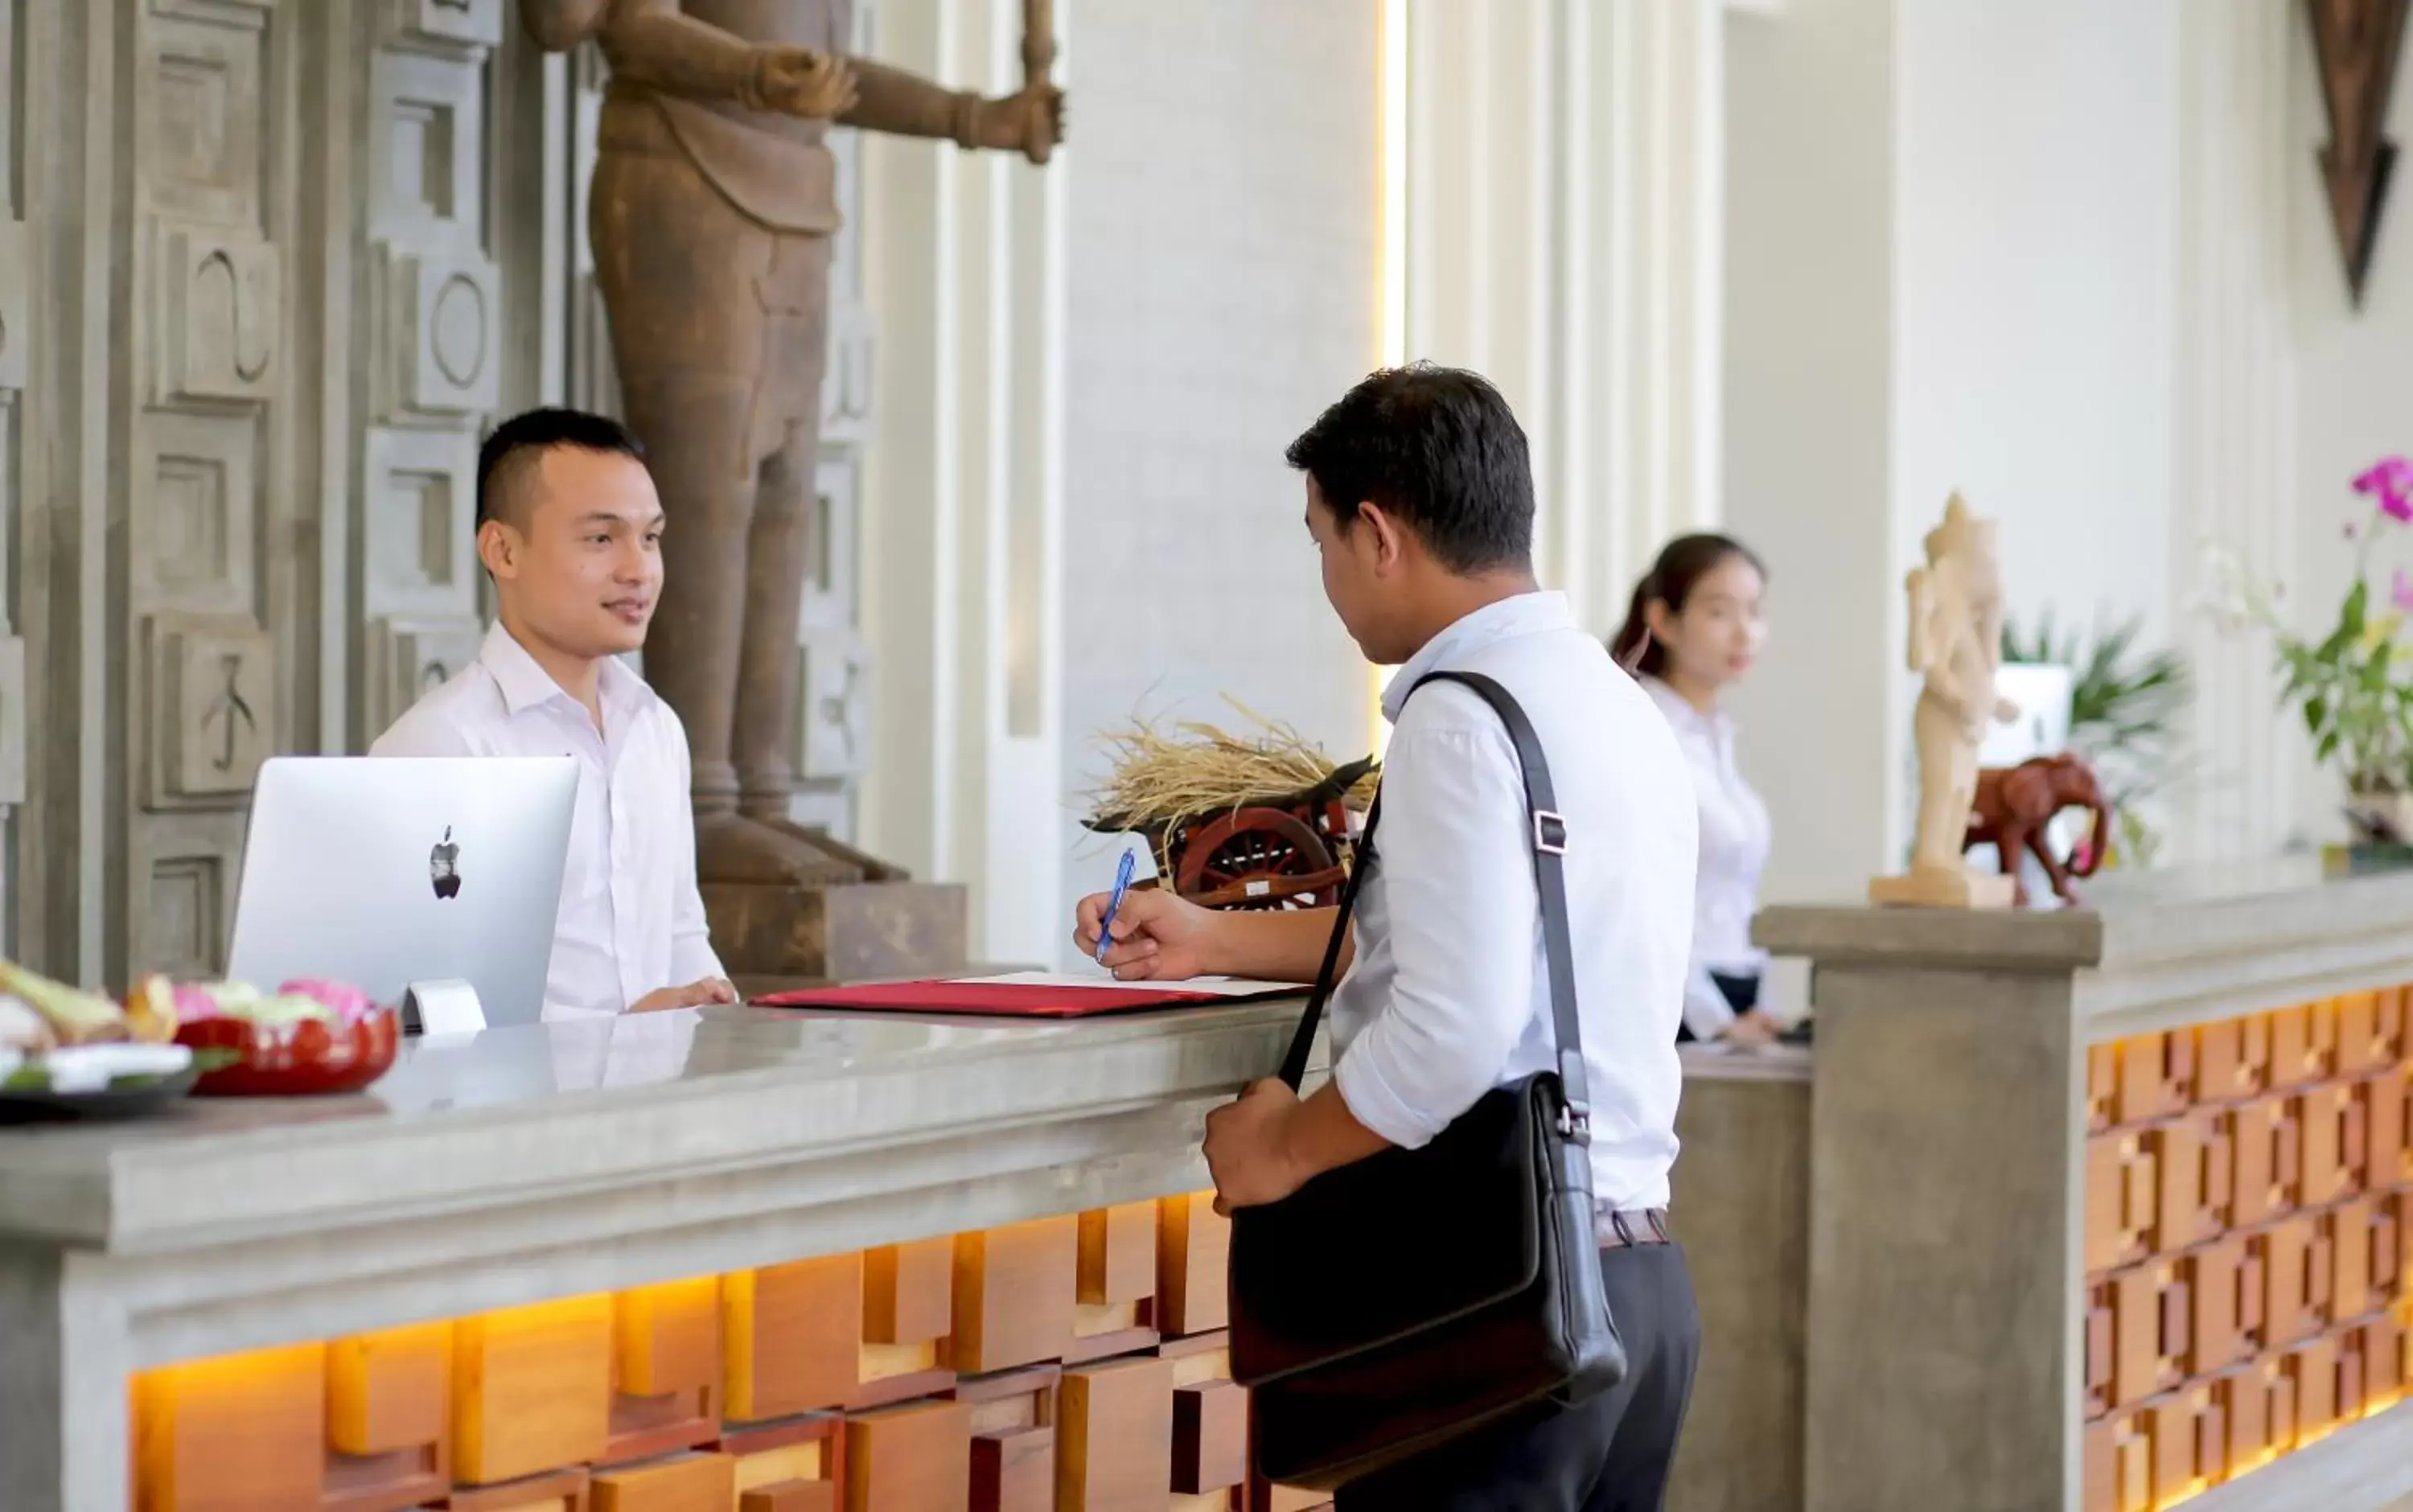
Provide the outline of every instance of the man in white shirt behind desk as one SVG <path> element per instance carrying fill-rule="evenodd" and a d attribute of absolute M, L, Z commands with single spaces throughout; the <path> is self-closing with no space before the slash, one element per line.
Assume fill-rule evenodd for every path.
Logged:
<path fill-rule="evenodd" d="M 1603 1280 L 1631 1365 L 1618 1387 L 1574 1408 L 1519 1415 L 1339 1489 L 1338 1508 L 1466 1512 L 1644 1512 L 1660 1507 L 1698 1354 L 1698 1320 L 1682 1254 L 1665 1236 L 1680 1068 L 1674 1042 L 1685 994 L 1697 847 L 1693 779 L 1665 719 L 1556 594 L 1539 591 L 1530 564 L 1534 497 L 1525 437 L 1499 393 L 1474 374 L 1421 365 L 1374 374 L 1326 411 L 1287 453 L 1306 478 L 1306 518 L 1332 607 L 1370 661 L 1398 667 L 1384 706 L 1394 726 L 1384 763 L 1383 823 L 1354 919 L 1354 960 L 1328 1010 L 1334 1076 L 1303 1101 L 1272 1078 L 1209 1116 L 1204 1148 L 1223 1209 L 1282 1200 L 1316 1175 L 1395 1146 L 1420 1148 L 1488 1091 L 1556 1063 L 1522 768 L 1502 720 L 1479 696 L 1451 682 L 1412 689 L 1434 670 L 1478 672 L 1506 687 L 1538 732 L 1568 838 L 1563 863 L 1582 1042 L 1591 1096 L 1591 1162 Z M 1156 889 L 1128 893 L 1115 916 L 1106 963 L 1127 981 L 1214 973 L 1302 982 L 1315 977 L 1334 911 L 1213 913 Z M 1299 1256 L 1342 1279 L 1352 1265 L 1415 1265 L 1413 1254 Z M 1081 903 L 1075 938 L 1094 947 L 1104 898 Z"/>
<path fill-rule="evenodd" d="M 697 883 L 688 749 L 678 716 L 617 658 L 641 649 L 661 589 L 663 510 L 636 439 L 614 420 L 567 409 L 537 409 L 504 422 L 482 445 L 478 467 L 478 556 L 496 585 L 499 612 L 476 661 L 423 698 L 372 746 L 373 756 L 575 756 L 581 774 L 542 1015 L 552 1022 L 736 1001 L 711 944 Z"/>

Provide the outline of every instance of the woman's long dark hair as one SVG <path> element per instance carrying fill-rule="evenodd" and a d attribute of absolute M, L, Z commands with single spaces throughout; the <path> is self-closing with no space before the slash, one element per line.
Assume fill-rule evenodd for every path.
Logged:
<path fill-rule="evenodd" d="M 1651 570 L 1635 586 L 1624 624 L 1608 645 L 1612 655 L 1631 674 L 1663 676 L 1665 665 L 1665 650 L 1650 632 L 1646 612 L 1652 601 L 1665 602 L 1670 615 L 1680 615 L 1699 580 L 1733 557 L 1740 557 L 1765 577 L 1767 571 L 1757 556 L 1739 541 L 1723 534 L 1700 533 L 1678 537 L 1664 547 Z"/>

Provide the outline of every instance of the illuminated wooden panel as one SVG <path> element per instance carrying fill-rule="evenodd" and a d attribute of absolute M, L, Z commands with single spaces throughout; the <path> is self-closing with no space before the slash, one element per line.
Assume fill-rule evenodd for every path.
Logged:
<path fill-rule="evenodd" d="M 2213 1375 L 2241 1361 L 2258 1340 L 2262 1312 L 2258 1268 L 2249 1282 L 2246 1271 L 2247 1245 L 2243 1236 L 2232 1236 L 2180 1260 L 2179 1270 L 2187 1282 L 2187 1295 L 2193 1312 L 2186 1338 L 2185 1373 L 2193 1378 Z"/>
<path fill-rule="evenodd" d="M 2315 1264 L 2316 1221 L 2312 1215 L 2302 1215 L 2287 1221 L 2248 1239 L 2249 1252 L 2259 1259 L 2265 1289 L 2265 1344 L 2274 1346 L 2292 1344 L 2316 1333 L 2324 1320 L 2329 1277 L 2325 1268 Z"/>
<path fill-rule="evenodd" d="M 1056 1432 L 1052 1427 L 1029 1426 L 975 1433 L 970 1445 L 970 1512 L 1048 1512 L 1056 1505 Z"/>
<path fill-rule="evenodd" d="M 2406 996 L 2403 988 L 2349 994 L 2338 1000 L 2336 1070 L 2340 1075 L 2352 1075 L 2377 1071 L 2399 1061 L 2403 1056 Z"/>
<path fill-rule="evenodd" d="M 2333 1083 L 2308 1090 L 2295 1104 L 2294 1114 L 2302 1134 L 2302 1161 L 2300 1198 L 2306 1207 L 2325 1207 L 2360 1192 L 2364 1160 L 2364 1105 L 2350 1084 Z"/>
<path fill-rule="evenodd" d="M 449 1498 L 437 1504 L 451 1512 L 589 1512 L 589 1474 L 583 1466 L 481 1488 L 456 1487 Z"/>
<path fill-rule="evenodd" d="M 322 1494 L 326 1435 L 327 1353 L 323 1343 L 307 1343 L 165 1367 L 137 1376 L 134 1390 L 136 1457 L 140 1512 L 245 1512 L 263 1507 L 318 1507 Z"/>
<path fill-rule="evenodd" d="M 2084 1170 L 2082 1267 L 2087 1275 L 2099 1275 L 2122 1265 L 2124 1256 L 2131 1257 L 2133 1239 L 2125 1228 L 2125 1165 L 2123 1153 L 2125 1137 L 2115 1133 L 2091 1136 L 2086 1145 Z"/>
<path fill-rule="evenodd" d="M 957 1371 L 982 1373 L 1060 1356 L 1073 1336 L 1078 1242 L 1078 1217 L 1068 1214 L 956 1236 L 955 1250 L 955 1325 L 949 1351 L 950 1362 Z"/>
<path fill-rule="evenodd" d="M 2112 1125 L 2118 1092 L 2118 1051 L 2115 1043 L 2090 1044 L 2086 1051 L 2086 1127 L 2089 1133 L 2103 1133 Z"/>
<path fill-rule="evenodd" d="M 2368 1407 L 2378 1408 L 2401 1400 L 2413 1384 L 2413 1356 L 2408 1356 L 2406 1330 L 2403 1320 L 2393 1313 L 2381 1313 L 2361 1327 Z"/>
<path fill-rule="evenodd" d="M 852 1407 L 880 1406 L 948 1389 L 954 1379 L 948 1365 L 948 1336 L 954 1324 L 955 1239 L 950 1236 L 865 1252 L 864 1342 L 857 1360 L 857 1386 L 848 1402 Z"/>
<path fill-rule="evenodd" d="M 2400 1064 L 2357 1086 L 2357 1094 L 2363 1104 L 2367 1148 L 2367 1186 L 2375 1191 L 2413 1182 L 2413 1144 L 2408 1144 L 2408 1073 L 2406 1065 Z"/>
<path fill-rule="evenodd" d="M 505 1481 L 601 1458 L 610 1433 L 614 1305 L 610 1295 L 598 1295 L 469 1316 L 456 1322 L 454 1340 L 453 1430 L 456 1477 L 474 1485 Z"/>
<path fill-rule="evenodd" d="M 1226 1279 L 1229 1241 L 1229 1221 L 1213 1213 L 1211 1193 L 1163 1198 L 1159 1205 L 1157 1288 L 1154 1325 L 1167 1336 L 1206 1333 L 1228 1327 Z"/>
<path fill-rule="evenodd" d="M 2361 1197 L 2317 1219 L 2319 1245 L 2331 1262 L 2330 1315 L 2342 1322 L 2358 1319 L 2376 1310 L 2383 1298 L 2375 1291 L 2373 1266 L 2376 1203 Z"/>
<path fill-rule="evenodd" d="M 943 1339 L 953 1327 L 954 1241 L 950 1236 L 880 1248 L 864 1252 L 864 1342 L 876 1344 L 913 1344 Z"/>
<path fill-rule="evenodd" d="M 842 1480 L 843 1419 L 832 1414 L 817 1414 L 799 1418 L 733 1428 L 724 1433 L 714 1447 L 733 1460 L 739 1512 L 747 1512 L 746 1496 L 759 1490 L 763 1505 L 753 1512 L 785 1512 L 793 1505 L 816 1512 L 836 1505 Z"/>
<path fill-rule="evenodd" d="M 1092 1210 L 1080 1214 L 1077 1300 L 1084 1305 L 1102 1306 L 1135 1302 L 1153 1296 L 1157 1285 L 1155 1248 L 1158 1203 L 1142 1202 Z"/>
<path fill-rule="evenodd" d="M 2380 1219 L 2375 1226 L 2375 1274 L 2394 1277 L 2392 1296 L 2402 1301 L 2413 1302 L 2413 1192 L 2398 1191 L 2383 1200 Z"/>
<path fill-rule="evenodd" d="M 605 1461 L 615 1465 L 708 1445 L 718 1433 L 721 1366 L 720 1277 L 708 1276 L 631 1289 L 615 1296 L 613 1395 Z"/>
<path fill-rule="evenodd" d="M 2162 1263 L 2118 1274 L 2111 1284 L 2115 1345 L 2110 1402 L 2115 1409 L 2128 1407 L 2177 1386 L 2184 1377 L 2182 1363 L 2192 1321 L 2187 1285 L 2173 1264 Z"/>
<path fill-rule="evenodd" d="M 2208 1385 L 2179 1393 L 2151 1408 L 2148 1424 L 2152 1448 L 2152 1491 L 2156 1505 L 2165 1505 L 2218 1478 L 2226 1464 L 2226 1442 L 2223 1408 Z"/>
<path fill-rule="evenodd" d="M 733 1460 L 723 1455 L 706 1453 L 677 1455 L 642 1464 L 596 1473 L 592 1478 L 591 1502 L 593 1512 L 729 1512 L 736 1501 Z"/>
<path fill-rule="evenodd" d="M 2160 1189 L 2155 1223 L 2155 1246 L 2164 1253 L 2178 1252 L 2210 1240 L 2221 1234 L 2231 1201 L 2232 1162 L 2228 1138 L 2218 1117 L 2208 1109 L 2186 1114 L 2148 1134 L 2145 1144 L 2153 1155 Z"/>
<path fill-rule="evenodd" d="M 838 1512 L 838 1487 L 829 1482 L 786 1480 L 741 1490 L 737 1500 L 737 1512 Z"/>
<path fill-rule="evenodd" d="M 2270 1016 L 2272 1050 L 2270 1083 L 2273 1089 L 2296 1088 L 2324 1081 L 2336 1073 L 2337 1005 L 2332 999 L 2273 1011 Z"/>
<path fill-rule="evenodd" d="M 2228 1103 L 2254 1098 L 2267 1090 L 2271 1058 L 2270 1024 L 2267 1015 L 2256 1015 L 2196 1026 L 2196 1102 L 2206 1104 Z"/>
<path fill-rule="evenodd" d="M 2340 1348 L 2337 1340 L 2325 1338 L 2309 1341 L 2287 1354 L 2281 1365 L 2295 1392 L 2296 1445 L 2309 1443 L 2336 1427 L 2340 1419 L 2339 1392 Z"/>
<path fill-rule="evenodd" d="M 2089 1420 L 2100 1419 L 2110 1410 L 2117 1353 L 2117 1327 L 2115 1307 L 2116 1282 L 2104 1280 L 2092 1282 L 2088 1288 L 2082 1356 L 2082 1415 Z"/>
<path fill-rule="evenodd" d="M 328 1443 L 321 1512 L 380 1512 L 422 1505 L 445 1492 L 451 1481 L 448 1397 L 452 1368 L 452 1324 L 439 1322 L 341 1338 L 328 1343 L 326 1378 Z"/>
<path fill-rule="evenodd" d="M 2229 1110 L 2221 1116 L 2231 1143 L 2233 1181 L 2230 1222 L 2242 1228 L 2261 1224 L 2292 1210 L 2298 1206 L 2302 1172 L 2301 1141 L 2290 1101 L 2272 1096 Z"/>
<path fill-rule="evenodd" d="M 863 1254 L 854 1253 L 733 1273 L 722 1278 L 720 1297 L 725 1348 L 725 1414 L 738 1422 L 775 1418 L 845 1404 L 858 1387 L 865 1319 L 866 1271 Z"/>
<path fill-rule="evenodd" d="M 846 1427 L 845 1505 L 849 1512 L 969 1512 L 970 1445 L 969 1408 L 956 1401 L 924 1401 L 879 1410 L 848 1419 Z"/>
<path fill-rule="evenodd" d="M 1171 1491 L 1173 1432 L 1172 1365 L 1160 1358 L 1145 1357 L 1067 1370 L 1060 1387 L 1058 1446 L 1058 1506 L 1064 1512 L 1098 1512 L 1102 1509 L 1162 1505 Z"/>
<path fill-rule="evenodd" d="M 378 1455 L 435 1443 L 446 1436 L 447 1395 L 452 1368 L 452 1324 L 439 1322 L 336 1339 L 327 1346 L 328 1438 L 332 1447 L 348 1455 Z"/>
<path fill-rule="evenodd" d="M 2117 1449 L 2118 1423 L 2107 1418 L 2090 1423 L 2082 1432 L 2081 1448 L 2080 1512 L 2120 1512 Z"/>
<path fill-rule="evenodd" d="M 2119 1124 L 2139 1124 L 2173 1115 L 2186 1107 L 2194 1083 L 2195 1036 L 2183 1030 L 2137 1036 L 2118 1043 L 2119 1075 L 2114 1118 Z"/>
<path fill-rule="evenodd" d="M 1242 1484 L 1247 1475 L 1248 1395 L 1244 1388 L 1227 1380 L 1174 1386 L 1172 1490 L 1178 1494 L 1198 1495 Z"/>

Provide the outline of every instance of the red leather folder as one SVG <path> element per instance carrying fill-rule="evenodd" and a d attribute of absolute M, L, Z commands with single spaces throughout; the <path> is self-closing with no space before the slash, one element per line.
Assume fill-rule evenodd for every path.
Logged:
<path fill-rule="evenodd" d="M 1186 990 L 1175 983 L 1159 989 L 983 981 L 942 980 L 815 988 L 771 994 L 753 1000 L 757 1006 L 1023 1017 L 1067 1018 L 1246 1001 L 1296 995 L 1298 988 L 1270 984 L 1263 993 Z"/>

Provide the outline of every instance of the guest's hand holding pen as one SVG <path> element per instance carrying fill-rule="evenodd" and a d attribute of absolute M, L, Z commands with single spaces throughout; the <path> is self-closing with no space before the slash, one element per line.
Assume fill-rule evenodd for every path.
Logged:
<path fill-rule="evenodd" d="M 1220 916 L 1161 887 L 1132 890 L 1124 895 L 1106 931 L 1111 938 L 1102 961 L 1117 979 L 1125 981 L 1180 980 L 1217 972 L 1212 948 Z M 1077 907 L 1075 941 L 1086 956 L 1097 956 L 1101 925 L 1111 896 L 1101 892 L 1083 898 Z"/>

